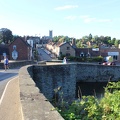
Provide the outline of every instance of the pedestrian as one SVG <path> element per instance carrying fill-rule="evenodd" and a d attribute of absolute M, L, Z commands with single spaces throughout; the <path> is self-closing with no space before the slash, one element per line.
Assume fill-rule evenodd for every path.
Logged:
<path fill-rule="evenodd" d="M 9 62 L 9 61 L 7 57 L 5 55 L 4 60 L 4 67 L 5 71 L 10 68 L 8 66 Z"/>
<path fill-rule="evenodd" d="M 65 65 L 67 62 L 66 57 L 64 57 L 63 62 Z"/>

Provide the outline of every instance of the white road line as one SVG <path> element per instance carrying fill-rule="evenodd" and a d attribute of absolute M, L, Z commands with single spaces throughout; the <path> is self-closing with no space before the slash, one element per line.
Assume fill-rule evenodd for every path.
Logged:
<path fill-rule="evenodd" d="M 0 72 L 7 72 L 4 70 L 0 70 Z"/>
<path fill-rule="evenodd" d="M 0 101 L 0 106 L 2 103 L 3 99 L 5 95 L 5 93 L 10 82 L 15 79 L 19 77 L 17 76 L 8 81 L 8 83 L 6 85 L 2 95 Z M 24 120 L 22 108 L 22 104 L 20 109 L 21 109 L 22 120 Z"/>
<path fill-rule="evenodd" d="M 18 76 L 14 78 L 13 78 L 7 82 L 7 83 L 4 90 L 2 95 L 0 99 L 0 106 L 2 103 L 2 101 L 5 95 L 5 93 L 10 82 L 18 77 Z"/>

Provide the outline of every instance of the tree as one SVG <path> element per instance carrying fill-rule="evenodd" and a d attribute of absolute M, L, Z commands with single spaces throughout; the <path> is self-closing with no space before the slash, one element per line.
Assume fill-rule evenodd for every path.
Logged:
<path fill-rule="evenodd" d="M 78 40 L 76 44 L 77 48 L 83 48 L 83 46 L 82 41 L 79 40 L 79 42 Z"/>
<path fill-rule="evenodd" d="M 2 38 L 2 33 L 0 33 L 0 44 L 1 44 L 3 40 L 2 41 L 3 36 Z"/>
<path fill-rule="evenodd" d="M 115 40 L 114 46 L 115 45 L 117 48 L 119 44 L 119 40 Z"/>
<path fill-rule="evenodd" d="M 1 28 L 0 31 L 2 42 L 4 42 L 6 44 L 10 43 L 13 39 L 12 31 L 6 28 Z"/>
<path fill-rule="evenodd" d="M 92 34 L 89 34 L 89 39 L 91 42 L 92 36 Z"/>
<path fill-rule="evenodd" d="M 60 38 L 64 37 L 62 36 L 54 36 L 53 38 L 53 42 L 58 42 Z"/>

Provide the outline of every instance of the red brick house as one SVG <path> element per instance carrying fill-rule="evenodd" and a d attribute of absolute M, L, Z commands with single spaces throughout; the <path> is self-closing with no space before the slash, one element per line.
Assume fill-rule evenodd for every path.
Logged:
<path fill-rule="evenodd" d="M 32 50 L 30 45 L 25 41 L 21 38 L 18 37 L 18 38 L 11 43 L 10 44 L 8 47 L 9 49 L 9 59 L 12 60 L 31 60 L 31 55 L 32 51 L 30 50 Z"/>

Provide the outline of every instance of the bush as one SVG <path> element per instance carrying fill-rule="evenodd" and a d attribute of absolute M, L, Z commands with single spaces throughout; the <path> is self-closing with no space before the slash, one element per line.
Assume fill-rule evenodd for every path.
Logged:
<path fill-rule="evenodd" d="M 79 62 L 102 62 L 103 61 L 103 57 L 100 56 L 91 58 L 83 57 L 77 57 L 69 56 L 66 58 L 70 61 Z M 65 56 L 66 55 L 62 55 L 57 59 L 62 60 L 63 60 L 63 59 Z"/>
<path fill-rule="evenodd" d="M 82 99 L 79 101 L 75 101 L 68 107 L 63 109 L 61 108 L 58 110 L 65 120 L 120 120 L 120 90 L 120 82 L 114 83 L 116 82 L 109 82 L 106 88 L 105 89 L 105 93 L 104 97 L 99 100 L 93 96 L 82 96 Z M 112 93 L 111 91 L 112 88 Z"/>

